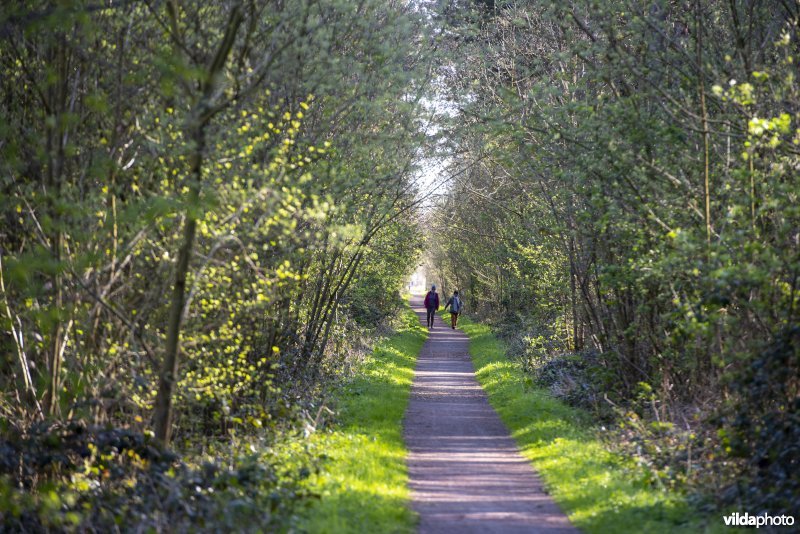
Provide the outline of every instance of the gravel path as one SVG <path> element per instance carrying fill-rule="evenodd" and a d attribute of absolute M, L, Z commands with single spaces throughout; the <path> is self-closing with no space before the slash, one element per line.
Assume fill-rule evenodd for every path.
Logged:
<path fill-rule="evenodd" d="M 577 533 L 561 510 L 545 492 L 541 482 L 528 462 L 520 454 L 508 431 L 488 402 L 486 395 L 475 379 L 473 366 L 468 355 L 468 338 L 463 332 L 449 328 L 449 315 L 447 325 L 437 317 L 436 323 L 419 356 L 410 401 L 405 417 L 405 440 L 409 450 L 408 465 L 413 509 L 420 514 L 419 532 L 423 534 L 436 533 Z M 425 324 L 425 313 L 420 296 L 411 301 L 421 321 Z"/>

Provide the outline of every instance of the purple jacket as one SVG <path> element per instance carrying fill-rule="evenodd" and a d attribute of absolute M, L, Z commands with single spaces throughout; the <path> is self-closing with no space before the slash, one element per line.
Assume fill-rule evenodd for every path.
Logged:
<path fill-rule="evenodd" d="M 424 302 L 424 306 L 428 309 L 438 309 L 440 304 L 439 299 L 438 293 L 431 291 L 429 291 L 426 296 Z"/>

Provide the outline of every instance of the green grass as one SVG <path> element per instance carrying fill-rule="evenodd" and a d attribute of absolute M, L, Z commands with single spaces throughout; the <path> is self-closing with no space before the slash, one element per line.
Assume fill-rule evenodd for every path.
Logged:
<path fill-rule="evenodd" d="M 632 460 L 611 452 L 603 445 L 588 414 L 558 401 L 545 391 L 531 386 L 519 365 L 507 359 L 504 345 L 492 335 L 489 328 L 465 319 L 460 325 L 470 338 L 470 351 L 479 381 L 487 392 L 491 403 L 512 433 L 524 456 L 530 460 L 541 476 L 549 492 L 567 514 L 574 525 L 589 533 L 645 532 L 649 534 L 683 532 L 722 532 L 722 517 L 703 517 L 689 506 L 682 495 L 663 491 L 644 483 L 644 473 Z"/>
<path fill-rule="evenodd" d="M 402 437 L 402 422 L 410 391 L 416 358 L 427 336 L 414 312 L 408 307 L 404 313 L 402 326 L 397 333 L 377 346 L 360 371 L 358 377 L 341 391 L 337 405 L 340 415 L 339 424 L 331 431 L 313 436 L 314 444 L 322 447 L 329 459 L 312 482 L 322 497 L 304 513 L 299 526 L 304 531 L 316 533 L 379 532 L 413 532 L 417 519 L 409 507 L 408 477 L 405 462 L 406 450 Z"/>

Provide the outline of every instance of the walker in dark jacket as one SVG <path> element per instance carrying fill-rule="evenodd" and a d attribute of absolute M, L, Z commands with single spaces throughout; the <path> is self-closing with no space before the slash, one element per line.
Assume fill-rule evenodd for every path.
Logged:
<path fill-rule="evenodd" d="M 424 301 L 424 305 L 426 309 L 427 313 L 427 328 L 433 328 L 434 324 L 435 313 L 438 309 L 440 304 L 438 293 L 436 291 L 436 286 L 432 284 L 431 290 L 427 294 Z"/>

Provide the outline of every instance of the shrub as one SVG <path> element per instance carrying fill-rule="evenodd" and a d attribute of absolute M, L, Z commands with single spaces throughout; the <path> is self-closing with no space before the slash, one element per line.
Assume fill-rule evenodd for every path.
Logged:
<path fill-rule="evenodd" d="M 721 417 L 725 425 L 720 432 L 724 446 L 730 457 L 743 463 L 744 476 L 728 487 L 723 496 L 728 503 L 737 501 L 776 514 L 793 513 L 800 508 L 800 377 L 800 327 L 795 325 L 780 331 L 772 344 L 757 357 L 733 381 L 733 390 L 738 392 L 738 396 Z"/>
<path fill-rule="evenodd" d="M 19 435 L 10 435 L 0 443 L 0 512 L 6 532 L 32 532 L 72 530 L 105 532 L 130 529 L 159 531 L 226 530 L 253 532 L 280 526 L 289 521 L 296 507 L 312 496 L 302 485 L 313 469 L 307 452 L 295 450 L 293 461 L 269 456 L 275 453 L 232 455 L 231 463 L 208 462 L 192 467 L 172 452 L 160 447 L 146 435 L 127 429 L 91 427 L 77 420 L 66 424 L 42 423 Z"/>

